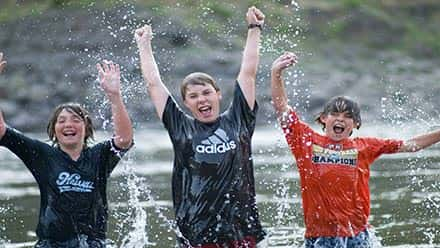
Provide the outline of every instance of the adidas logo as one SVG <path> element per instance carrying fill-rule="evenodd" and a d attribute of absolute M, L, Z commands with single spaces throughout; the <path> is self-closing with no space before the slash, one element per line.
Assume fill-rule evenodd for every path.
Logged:
<path fill-rule="evenodd" d="M 225 131 L 221 129 L 217 129 L 212 136 L 211 136 L 206 139 L 201 141 L 201 144 L 197 145 L 196 148 L 196 152 L 202 154 L 211 154 L 224 153 L 230 150 L 234 150 L 237 146 L 234 140 L 230 140 Z"/>

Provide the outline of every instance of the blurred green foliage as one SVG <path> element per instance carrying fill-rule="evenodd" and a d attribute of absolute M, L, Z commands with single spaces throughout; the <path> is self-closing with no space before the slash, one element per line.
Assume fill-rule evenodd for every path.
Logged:
<path fill-rule="evenodd" d="M 26 16 L 44 15 L 45 11 L 73 8 L 108 8 L 126 4 L 134 4 L 151 10 L 158 15 L 179 18 L 190 27 L 196 27 L 210 35 L 230 32 L 232 26 L 245 28 L 244 15 L 248 6 L 255 5 L 263 10 L 266 15 L 267 32 L 275 32 L 275 35 L 297 33 L 297 29 L 312 42 L 324 42 L 329 40 L 359 42 L 369 46 L 384 49 L 404 49 L 416 54 L 436 56 L 440 55 L 440 30 L 437 26 L 440 21 L 440 0 L 420 0 L 416 1 L 408 0 L 315 0 L 224 0 L 220 1 L 212 0 L 105 0 L 98 1 L 88 0 L 35 0 L 31 1 L 21 0 L 1 0 L 0 5 L 0 22 L 13 21 Z M 294 25 L 298 27 L 292 27 L 292 18 L 299 19 Z M 298 12 L 291 12 L 297 4 L 300 8 Z M 298 16 L 292 17 L 292 13 Z"/>

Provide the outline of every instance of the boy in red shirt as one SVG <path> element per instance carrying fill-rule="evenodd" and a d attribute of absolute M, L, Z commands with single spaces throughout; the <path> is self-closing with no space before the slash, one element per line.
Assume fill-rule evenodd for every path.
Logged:
<path fill-rule="evenodd" d="M 273 62 L 271 73 L 271 84 L 273 104 L 288 144 L 296 160 L 300 176 L 302 200 L 306 230 L 305 235 L 305 248 L 324 247 L 371 247 L 370 240 L 368 219 L 370 212 L 370 195 L 368 182 L 370 174 L 369 166 L 382 154 L 386 154 L 402 152 L 415 152 L 440 141 L 440 130 L 415 137 L 406 141 L 394 139 L 385 139 L 366 137 L 349 138 L 354 128 L 360 129 L 361 123 L 360 110 L 358 104 L 349 98 L 342 96 L 332 98 L 325 106 L 323 110 L 315 120 L 323 126 L 324 135 L 317 133 L 306 124 L 300 120 L 293 108 L 289 106 L 281 73 L 287 68 L 297 63 L 297 58 L 295 54 L 287 52 Z"/>

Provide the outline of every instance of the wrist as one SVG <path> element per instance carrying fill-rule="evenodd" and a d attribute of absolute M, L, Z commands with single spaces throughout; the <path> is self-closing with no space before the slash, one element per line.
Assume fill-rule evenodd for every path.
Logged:
<path fill-rule="evenodd" d="M 257 28 L 261 31 L 262 31 L 262 24 L 255 23 L 251 23 L 249 24 L 248 25 L 248 29 L 252 29 Z"/>

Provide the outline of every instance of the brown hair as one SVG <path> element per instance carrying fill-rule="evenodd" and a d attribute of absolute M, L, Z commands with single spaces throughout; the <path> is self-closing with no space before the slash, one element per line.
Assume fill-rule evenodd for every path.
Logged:
<path fill-rule="evenodd" d="M 85 128 L 84 147 L 88 147 L 87 146 L 89 139 L 93 140 L 94 132 L 93 124 L 91 119 L 87 110 L 78 103 L 65 103 L 57 106 L 52 113 L 47 126 L 47 133 L 50 140 L 54 145 L 58 145 L 58 141 L 55 134 L 55 126 L 58 117 L 60 113 L 64 110 L 77 115 L 83 120 L 85 124 Z"/>
<path fill-rule="evenodd" d="M 321 121 L 320 117 L 331 113 L 337 113 L 348 112 L 352 117 L 352 118 L 356 124 L 356 128 L 359 129 L 362 123 L 360 112 L 360 109 L 358 103 L 346 96 L 336 96 L 331 99 L 326 103 L 322 112 L 318 114 L 318 115 L 315 119 L 315 121 L 323 126 L 323 130 L 325 128 L 325 124 Z"/>
<path fill-rule="evenodd" d="M 205 85 L 207 84 L 213 86 L 213 87 L 216 91 L 216 92 L 220 91 L 214 79 L 209 75 L 205 73 L 201 72 L 195 72 L 188 75 L 183 79 L 180 90 L 181 90 L 181 95 L 183 100 L 185 100 L 185 95 L 187 90 L 187 86 L 190 85 Z"/>

